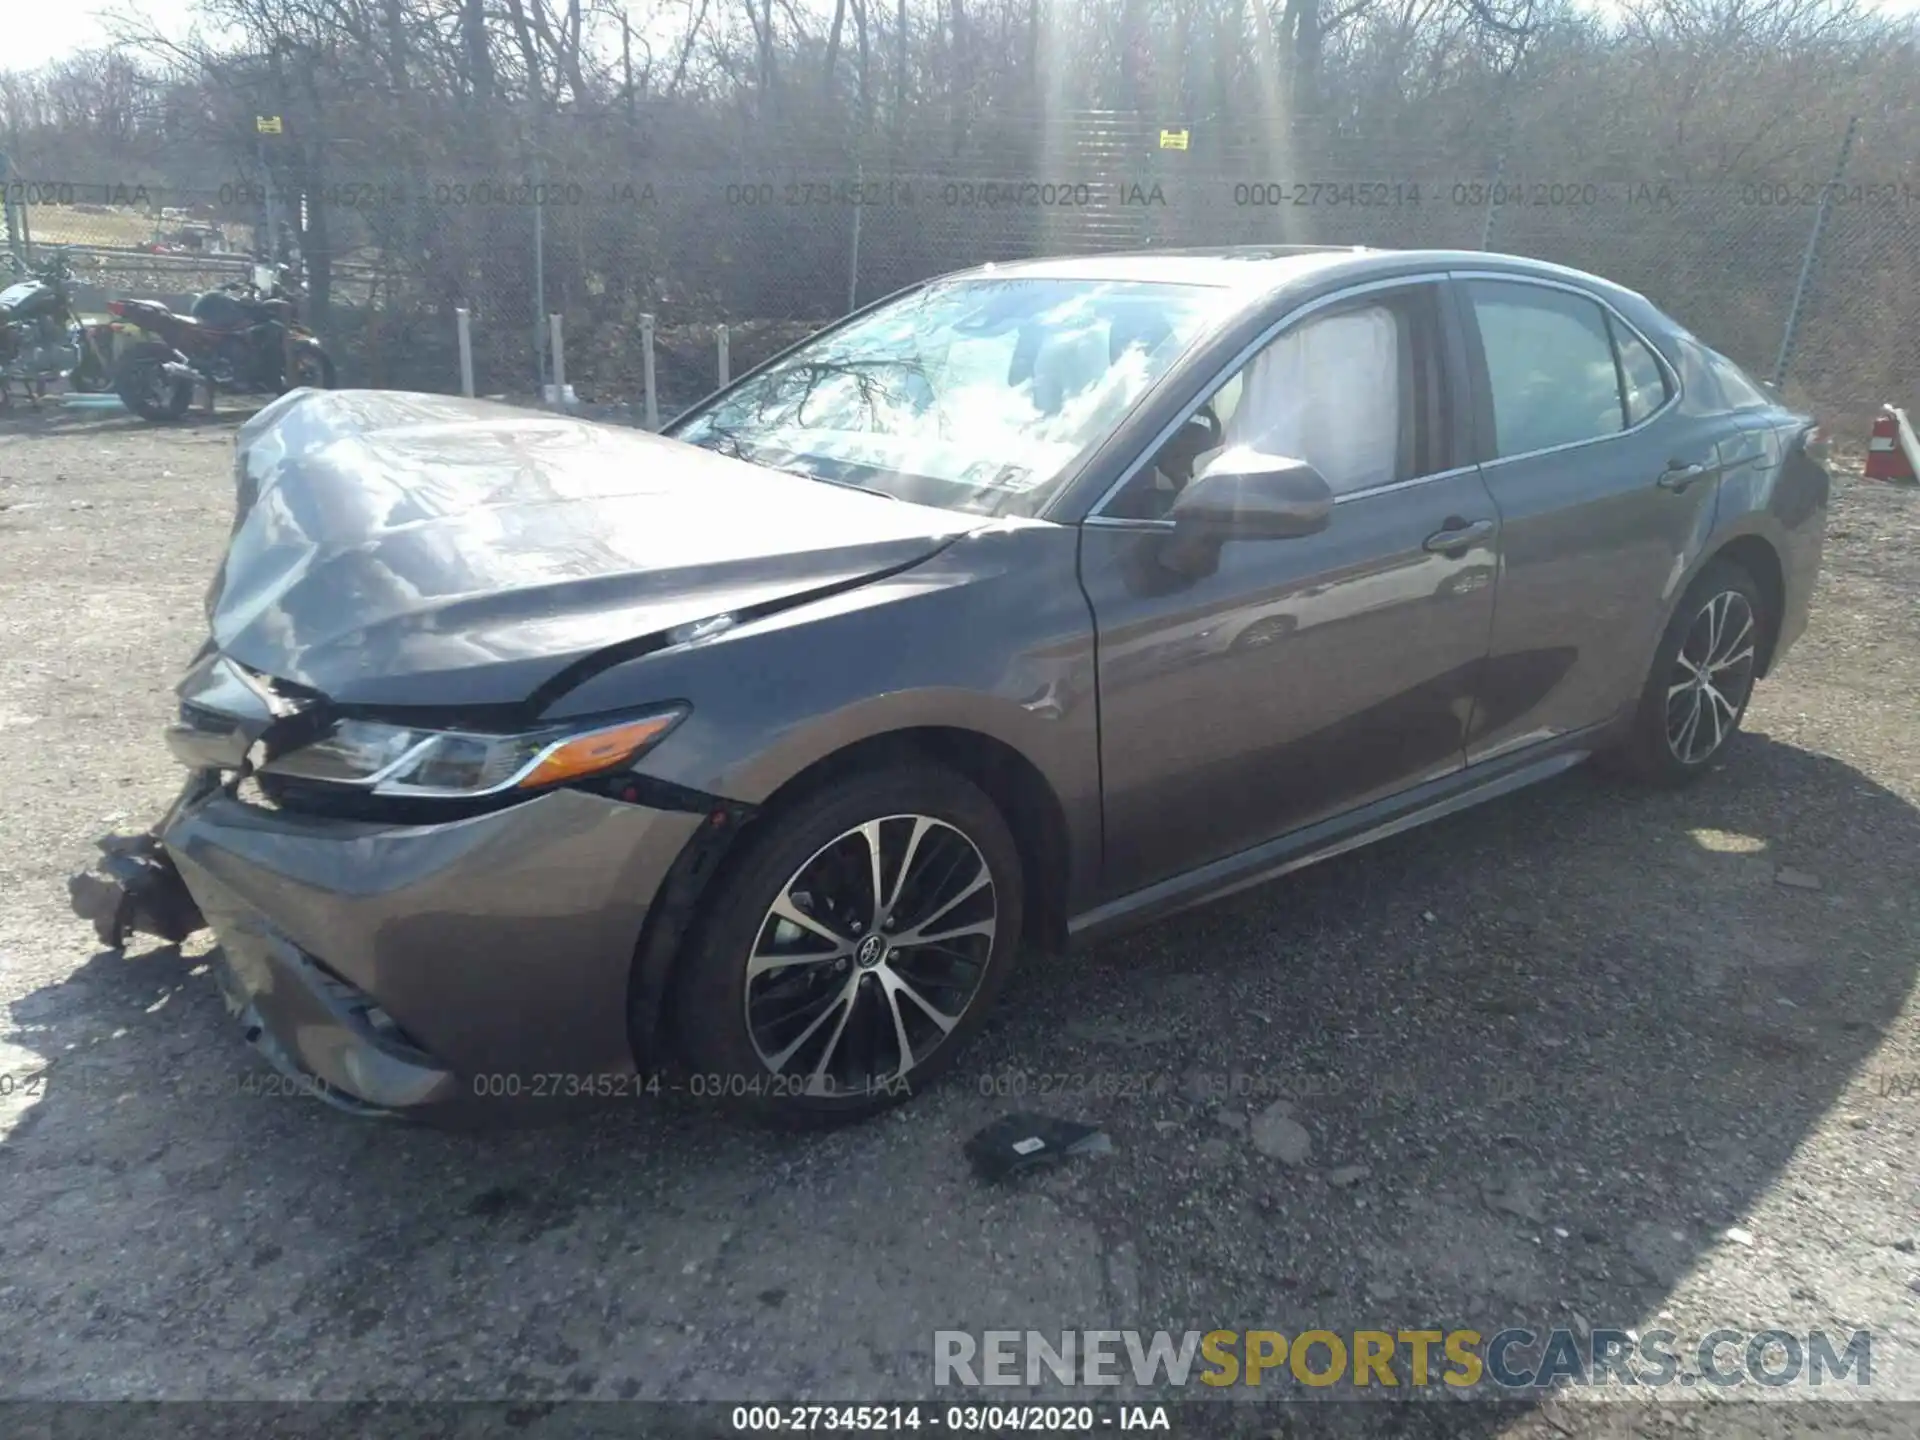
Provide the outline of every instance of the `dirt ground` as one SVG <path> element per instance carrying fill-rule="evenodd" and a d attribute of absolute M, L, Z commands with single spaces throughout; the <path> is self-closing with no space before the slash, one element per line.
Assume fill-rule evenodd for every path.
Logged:
<path fill-rule="evenodd" d="M 791 1138 L 720 1124 L 692 1104 L 656 1099 L 556 1129 L 477 1136 L 350 1119 L 306 1099 L 255 1093 L 260 1070 L 223 1011 L 200 950 L 105 955 L 67 908 L 64 881 L 102 831 L 145 826 L 179 781 L 159 739 L 176 673 L 201 638 L 201 599 L 230 522 L 231 414 L 164 430 L 124 419 L 0 419 L 0 1207 L 0 1396 L 34 1398 L 902 1400 L 931 1395 L 934 1329 L 1501 1328 L 1505 1326 L 1871 1331 L 1871 1394 L 1920 1402 L 1920 599 L 1920 495 L 1840 477 L 1813 627 L 1759 696 L 1725 769 L 1678 796 L 1630 792 L 1584 771 L 1066 960 L 1028 966 L 959 1072 L 903 1110 L 853 1130 Z M 1320 1406 L 1313 1429 L 1482 1436 L 1697 1433 L 1920 1433 L 1920 1407 L 1730 1406 L 1711 1387 L 1680 1386 L 1619 1406 L 1568 1393 L 1516 1412 L 1464 1404 Z M 967 1135 L 1017 1107 L 1061 1111 L 1106 1127 L 1113 1152 L 1006 1186 L 982 1184 L 961 1154 Z"/>

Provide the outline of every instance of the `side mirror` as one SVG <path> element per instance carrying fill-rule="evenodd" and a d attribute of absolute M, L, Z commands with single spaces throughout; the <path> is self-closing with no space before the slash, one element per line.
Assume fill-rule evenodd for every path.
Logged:
<path fill-rule="evenodd" d="M 1334 492 L 1316 467 L 1298 458 L 1266 454 L 1245 445 L 1220 452 L 1206 463 L 1177 497 L 1167 516 L 1175 522 L 1176 533 L 1218 544 L 1225 541 L 1294 538 L 1319 532 L 1329 525 L 1334 505 Z"/>

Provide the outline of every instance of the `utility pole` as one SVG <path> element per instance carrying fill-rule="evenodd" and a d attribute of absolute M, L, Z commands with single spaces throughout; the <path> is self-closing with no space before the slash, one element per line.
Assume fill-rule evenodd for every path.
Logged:
<path fill-rule="evenodd" d="M 265 259 L 271 264 L 279 261 L 279 227 L 272 172 L 268 163 L 265 137 L 283 134 L 283 123 L 280 115 L 256 115 L 256 153 L 261 175 L 266 222 L 267 238 Z"/>
<path fill-rule="evenodd" d="M 624 101 L 630 130 L 634 115 L 634 91 L 631 58 L 631 31 L 628 16 L 623 6 L 621 17 L 622 38 L 623 87 Z"/>
<path fill-rule="evenodd" d="M 1823 190 L 1792 299 L 1772 377 L 1772 385 L 1778 391 L 1784 384 L 1797 338 L 1804 305 L 1811 286 L 1823 241 L 1829 222 L 1834 195 L 1843 180 L 1859 125 L 1858 115 L 1850 118 L 1842 142 L 1832 178 Z"/>

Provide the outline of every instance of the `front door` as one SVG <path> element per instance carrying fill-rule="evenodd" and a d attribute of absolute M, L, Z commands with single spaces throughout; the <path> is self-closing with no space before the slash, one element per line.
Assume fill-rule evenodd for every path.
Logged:
<path fill-rule="evenodd" d="M 1082 528 L 1081 575 L 1096 621 L 1107 893 L 1120 895 L 1263 842 L 1289 830 L 1463 767 L 1463 741 L 1490 635 L 1498 516 L 1474 467 L 1455 468 L 1456 405 L 1441 362 L 1446 321 L 1439 282 L 1370 290 L 1311 308 L 1215 390 L 1180 437 Z M 1192 579 L 1159 563 L 1170 527 L 1160 516 L 1197 464 L 1192 434 L 1313 462 L 1337 492 L 1331 524 L 1313 536 L 1226 542 L 1213 573 Z"/>

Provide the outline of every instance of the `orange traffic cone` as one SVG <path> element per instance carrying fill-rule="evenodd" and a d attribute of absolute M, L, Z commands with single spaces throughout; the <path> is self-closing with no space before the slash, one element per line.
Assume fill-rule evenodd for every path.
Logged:
<path fill-rule="evenodd" d="M 1912 433 L 1904 423 L 1905 415 L 1888 404 L 1873 423 L 1866 463 L 1863 474 L 1865 479 L 1899 483 L 1915 483 L 1916 474 L 1910 452 L 1912 448 Z"/>

